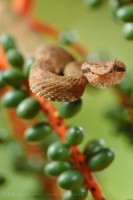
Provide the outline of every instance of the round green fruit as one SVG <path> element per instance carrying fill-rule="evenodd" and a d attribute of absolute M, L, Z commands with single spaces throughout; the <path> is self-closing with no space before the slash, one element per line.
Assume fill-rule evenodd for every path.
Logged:
<path fill-rule="evenodd" d="M 17 112 L 18 116 L 24 119 L 31 119 L 37 115 L 40 109 L 40 105 L 38 101 L 35 99 L 31 97 L 27 98 L 20 103 L 17 108 Z"/>
<path fill-rule="evenodd" d="M 117 10 L 118 10 L 120 5 L 120 1 L 118 0 L 109 0 L 109 7 L 114 17 L 116 17 Z"/>
<path fill-rule="evenodd" d="M 25 78 L 28 78 L 29 76 L 29 72 L 31 67 L 35 60 L 36 59 L 32 57 L 28 59 L 27 59 L 24 64 L 23 69 L 23 73 Z"/>
<path fill-rule="evenodd" d="M 0 176 L 0 186 L 2 186 L 6 181 L 5 177 L 1 175 Z"/>
<path fill-rule="evenodd" d="M 69 45 L 77 40 L 78 36 L 78 33 L 77 32 L 73 30 L 68 30 L 70 31 L 65 31 L 60 33 L 59 38 L 59 40 L 62 44 Z"/>
<path fill-rule="evenodd" d="M 83 187 L 80 187 L 80 188 L 73 190 L 66 191 L 63 195 L 62 200 L 78 200 L 76 199 L 81 200 L 85 200 L 86 199 L 88 195 L 88 191 Z"/>
<path fill-rule="evenodd" d="M 84 153 L 84 154 L 86 158 L 87 159 L 94 155 L 94 154 L 98 152 L 104 148 L 105 142 L 103 139 L 96 139 L 98 140 L 93 140 L 88 143 L 85 148 Z"/>
<path fill-rule="evenodd" d="M 121 7 L 117 10 L 117 17 L 123 21 L 128 22 L 132 22 L 133 20 L 133 5 L 129 4 L 130 5 L 125 5 Z"/>
<path fill-rule="evenodd" d="M 4 72 L 2 71 L 0 71 L 0 89 L 3 89 L 6 85 L 6 83 L 4 79 Z"/>
<path fill-rule="evenodd" d="M 76 170 L 69 170 L 64 172 L 58 177 L 57 181 L 58 185 L 62 188 L 67 190 L 71 190 L 79 188 L 83 184 L 84 178 L 82 174 L 80 174 L 82 173 Z"/>
<path fill-rule="evenodd" d="M 70 150 L 65 144 L 58 142 L 54 142 L 56 143 L 51 144 L 48 149 L 47 151 L 47 155 L 50 160 L 58 161 L 67 159 L 69 155 L 70 151 Z"/>
<path fill-rule="evenodd" d="M 126 75 L 125 77 L 117 87 L 119 88 L 117 89 L 123 90 L 121 91 L 129 95 L 132 94 L 133 89 L 132 80 L 132 73 L 129 71 Z"/>
<path fill-rule="evenodd" d="M 72 126 L 67 130 L 66 135 L 67 144 L 73 146 L 78 145 L 82 142 L 84 137 L 83 128 L 78 126 Z"/>
<path fill-rule="evenodd" d="M 5 81 L 7 84 L 15 87 L 19 86 L 24 83 L 24 77 L 21 71 L 17 69 L 13 68 L 14 69 L 5 70 L 7 71 L 3 72 L 3 77 Z"/>
<path fill-rule="evenodd" d="M 65 171 L 71 169 L 71 166 L 69 162 L 58 161 L 54 161 L 50 163 L 48 163 L 45 167 L 45 173 L 50 176 L 58 176 Z"/>
<path fill-rule="evenodd" d="M 85 0 L 85 4 L 90 7 L 95 8 L 99 6 L 102 2 L 102 0 Z"/>
<path fill-rule="evenodd" d="M 22 68 L 23 64 L 24 64 L 24 60 L 22 55 L 18 52 L 19 51 L 15 49 L 11 49 L 7 51 L 6 56 L 6 57 L 8 61 L 12 66 L 13 67 L 18 68 Z"/>
<path fill-rule="evenodd" d="M 65 118 L 69 118 L 72 117 L 77 114 L 80 110 L 82 106 L 82 101 L 80 98 L 79 100 L 72 102 L 65 102 L 61 103 L 59 108 L 58 113 L 59 117 Z"/>
<path fill-rule="evenodd" d="M 48 123 L 42 122 L 41 123 L 35 124 L 36 125 L 30 127 L 27 129 L 26 130 L 24 135 L 26 140 L 30 142 L 41 142 L 47 138 L 49 135 L 50 137 L 51 129 L 51 128 Z"/>
<path fill-rule="evenodd" d="M 100 171 L 106 168 L 113 162 L 114 158 L 115 157 L 114 152 L 113 150 L 108 148 L 105 148 L 103 149 L 94 155 L 90 157 L 90 159 L 88 161 L 88 165 L 90 170 L 96 172 L 96 171 Z"/>
<path fill-rule="evenodd" d="M 125 117 L 124 109 L 120 106 L 113 106 L 113 107 L 109 109 L 106 113 L 106 117 L 116 121 L 122 122 Z"/>
<path fill-rule="evenodd" d="M 12 90 L 8 92 L 4 95 L 3 96 L 1 100 L 2 104 L 6 107 L 9 108 L 17 107 L 20 102 L 25 99 L 28 95 L 26 90 L 19 89 L 15 89 L 13 90 Z"/>
<path fill-rule="evenodd" d="M 2 36 L 0 38 L 0 42 L 1 42 L 3 47 L 6 53 L 9 49 L 16 48 L 16 45 L 14 39 L 5 33 L 6 34 L 2 34 Z"/>
<path fill-rule="evenodd" d="M 123 34 L 125 38 L 129 40 L 133 40 L 133 23 L 126 23 L 123 28 Z"/>

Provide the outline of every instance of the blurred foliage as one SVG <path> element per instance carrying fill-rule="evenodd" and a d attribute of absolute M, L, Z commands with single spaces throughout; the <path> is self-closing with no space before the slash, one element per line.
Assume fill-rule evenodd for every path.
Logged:
<path fill-rule="evenodd" d="M 41 0 L 36 2 L 36 6 L 34 9 L 34 15 L 40 19 L 48 22 L 58 27 L 62 30 L 70 29 L 78 31 L 80 36 L 79 41 L 91 52 L 98 52 L 102 49 L 110 50 L 112 59 L 117 58 L 125 63 L 132 68 L 133 62 L 132 58 L 133 46 L 131 42 L 125 40 L 120 33 L 121 31 L 121 22 L 115 21 L 112 17 L 106 2 L 99 8 L 95 10 L 90 9 L 86 7 L 82 0 L 55 0 L 57 1 L 49 0 Z M 116 154 L 116 158 L 111 167 L 102 173 L 98 173 L 97 176 L 105 194 L 110 200 L 124 200 L 133 198 L 132 182 L 133 176 L 131 172 L 133 168 L 133 150 L 125 136 L 116 133 L 116 132 L 113 128 L 114 124 L 110 122 L 104 116 L 104 114 L 109 108 L 114 107 L 118 104 L 118 100 L 112 89 L 103 89 L 91 90 L 87 89 L 83 97 L 83 108 L 80 113 L 73 118 L 66 120 L 69 125 L 75 124 L 81 126 L 85 129 L 86 138 L 84 142 L 87 140 L 98 138 L 104 138 L 107 144 L 115 149 Z M 7 179 L 0 193 L 0 198 L 6 200 L 12 199 L 16 200 L 27 199 L 27 197 L 21 196 L 10 196 L 7 194 L 14 194 L 16 191 L 21 194 L 32 193 L 37 186 L 37 179 L 31 174 L 20 174 L 11 170 L 12 167 L 5 145 L 0 145 L 1 168 L 0 173 Z M 0 106 L 0 126 L 2 129 L 9 126 L 6 119 L 2 114 Z M 52 42 L 58 42 L 46 36 L 43 39 Z M 28 195 L 28 200 L 35 199 Z M 7 128 L 10 130 L 10 127 Z"/>

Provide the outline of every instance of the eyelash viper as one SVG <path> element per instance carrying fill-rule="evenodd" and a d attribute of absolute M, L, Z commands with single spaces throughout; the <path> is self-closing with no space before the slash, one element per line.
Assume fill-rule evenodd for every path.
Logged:
<path fill-rule="evenodd" d="M 123 78 L 125 74 L 126 69 L 125 64 L 120 61 L 115 60 L 113 61 L 87 62 L 81 63 L 76 61 L 67 51 L 60 47 L 53 45 L 45 45 L 38 51 L 35 63 L 32 66 L 30 71 L 29 80 L 30 89 L 38 96 L 52 101 L 71 102 L 79 99 L 82 95 L 87 84 L 90 84 L 96 87 L 102 87 L 114 85 L 119 83 Z"/>

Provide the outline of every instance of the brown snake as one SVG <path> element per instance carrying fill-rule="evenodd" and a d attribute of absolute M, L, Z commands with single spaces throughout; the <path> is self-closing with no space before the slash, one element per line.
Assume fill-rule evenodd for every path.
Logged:
<path fill-rule="evenodd" d="M 103 87 L 118 84 L 123 78 L 125 74 L 126 69 L 125 64 L 120 61 L 115 60 L 110 62 L 104 62 L 106 61 L 98 62 L 86 62 L 82 63 L 76 62 L 74 58 L 66 51 L 58 46 L 50 45 L 44 45 L 39 51 L 35 62 L 32 66 L 30 72 L 29 80 L 30 88 L 36 95 L 49 100 L 54 101 L 71 102 L 79 99 L 83 93 L 85 88 L 87 84 L 90 84 L 97 87 Z"/>

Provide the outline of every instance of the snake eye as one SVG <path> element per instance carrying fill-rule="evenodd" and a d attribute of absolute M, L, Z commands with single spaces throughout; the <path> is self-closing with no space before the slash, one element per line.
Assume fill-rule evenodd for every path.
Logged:
<path fill-rule="evenodd" d="M 116 64 L 115 62 L 114 67 L 114 71 L 121 72 L 125 72 L 125 68 L 123 67 L 121 67 L 117 65 Z"/>

